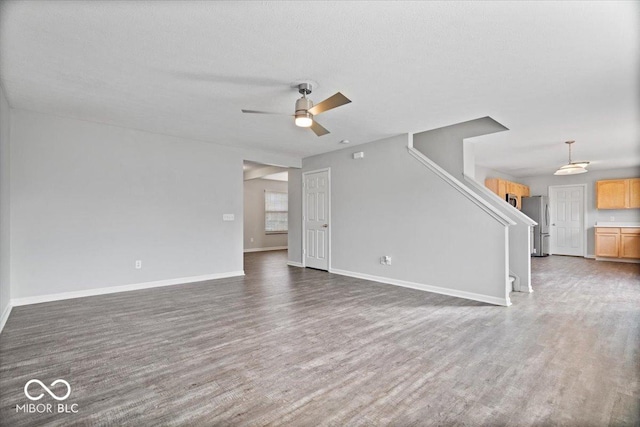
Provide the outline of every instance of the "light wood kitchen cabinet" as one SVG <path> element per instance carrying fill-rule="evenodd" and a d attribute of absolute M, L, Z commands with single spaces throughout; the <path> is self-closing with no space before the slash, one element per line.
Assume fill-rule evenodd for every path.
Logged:
<path fill-rule="evenodd" d="M 619 255 L 620 237 L 619 228 L 596 228 L 596 235 L 595 243 L 596 247 L 596 257 L 608 257 L 617 258 Z"/>
<path fill-rule="evenodd" d="M 626 179 L 604 180 L 596 182 L 596 204 L 598 209 L 621 209 L 640 208 L 640 178 L 634 178 L 632 179 Z"/>
<path fill-rule="evenodd" d="M 507 191 L 507 181 L 502 180 L 494 178 L 489 178 L 485 180 L 485 186 L 500 197 L 501 199 L 505 200 L 506 195 Z"/>
<path fill-rule="evenodd" d="M 620 257 L 623 258 L 640 259 L 640 228 L 622 228 L 620 238 Z"/>
<path fill-rule="evenodd" d="M 640 259 L 640 228 L 596 227 L 595 240 L 596 247 L 595 249 L 597 257 L 635 259 Z"/>
<path fill-rule="evenodd" d="M 498 194 L 502 200 L 505 200 L 506 199 L 507 189 L 507 182 L 503 180 L 498 180 L 498 185 L 497 183 L 498 191 L 497 195 Z"/>
<path fill-rule="evenodd" d="M 634 178 L 629 180 L 629 208 L 640 208 L 640 178 Z"/>
<path fill-rule="evenodd" d="M 526 185 L 505 180 L 498 178 L 487 178 L 485 181 L 485 186 L 500 197 L 501 199 L 506 201 L 506 197 L 507 193 L 515 195 L 517 199 L 517 209 L 521 209 L 522 197 L 530 197 L 530 189 Z"/>

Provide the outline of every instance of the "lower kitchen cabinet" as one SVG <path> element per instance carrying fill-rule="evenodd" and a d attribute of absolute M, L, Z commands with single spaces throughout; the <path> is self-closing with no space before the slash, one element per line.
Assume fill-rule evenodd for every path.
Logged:
<path fill-rule="evenodd" d="M 611 257 L 615 258 L 619 257 L 620 235 L 620 228 L 596 228 L 596 237 L 595 241 L 596 247 L 596 257 Z"/>
<path fill-rule="evenodd" d="M 620 237 L 620 257 L 623 258 L 640 259 L 640 229 L 622 229 Z M 638 231 L 634 233 L 628 232 L 625 233 L 626 230 L 634 230 Z"/>
<path fill-rule="evenodd" d="M 636 228 L 596 227 L 595 242 L 596 257 L 629 259 L 640 259 L 640 228 Z"/>

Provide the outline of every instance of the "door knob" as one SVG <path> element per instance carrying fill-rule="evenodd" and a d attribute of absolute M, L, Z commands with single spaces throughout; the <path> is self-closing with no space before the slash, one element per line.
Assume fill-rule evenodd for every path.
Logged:
<path fill-rule="evenodd" d="M 323 228 L 327 228 L 328 226 L 328 224 L 323 224 L 322 226 Z"/>

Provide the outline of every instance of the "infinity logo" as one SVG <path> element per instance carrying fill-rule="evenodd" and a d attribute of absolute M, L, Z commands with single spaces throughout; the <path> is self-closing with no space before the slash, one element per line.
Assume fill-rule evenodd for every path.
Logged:
<path fill-rule="evenodd" d="M 67 387 L 67 391 L 65 395 L 61 397 L 59 397 L 52 392 L 44 383 L 37 379 L 32 379 L 26 383 L 24 389 L 24 393 L 27 398 L 34 401 L 39 400 L 44 396 L 44 392 L 35 397 L 30 395 L 28 391 L 28 387 L 33 383 L 37 383 L 53 398 L 59 401 L 64 400 L 68 398 L 71 392 L 71 388 L 69 383 L 62 379 L 57 379 L 50 384 L 50 387 L 53 387 L 57 384 L 62 383 Z"/>

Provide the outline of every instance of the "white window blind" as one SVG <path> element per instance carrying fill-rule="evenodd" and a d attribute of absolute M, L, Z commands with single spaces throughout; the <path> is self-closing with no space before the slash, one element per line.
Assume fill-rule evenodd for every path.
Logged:
<path fill-rule="evenodd" d="M 288 230 L 288 194 L 281 192 L 265 191 L 265 233 L 286 233 Z"/>

